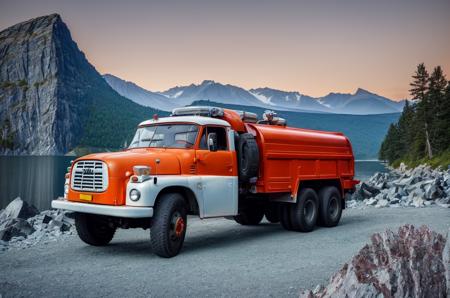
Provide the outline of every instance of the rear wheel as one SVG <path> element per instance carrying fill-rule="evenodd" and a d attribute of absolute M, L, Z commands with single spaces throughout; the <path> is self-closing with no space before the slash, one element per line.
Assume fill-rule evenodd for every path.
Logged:
<path fill-rule="evenodd" d="M 82 213 L 75 213 L 75 225 L 79 238 L 84 242 L 90 245 L 97 246 L 103 246 L 108 244 L 112 240 L 116 230 L 116 228 L 110 224 L 104 216 Z"/>
<path fill-rule="evenodd" d="M 319 201 L 320 205 L 319 210 L 319 221 L 320 225 L 327 227 L 332 227 L 337 226 L 340 220 L 342 213 L 342 203 L 341 196 L 339 191 L 336 187 L 332 186 L 322 188 L 319 192 Z"/>
<path fill-rule="evenodd" d="M 279 205 L 277 204 L 271 204 L 266 207 L 264 214 L 267 220 L 272 223 L 278 223 L 280 220 L 280 216 Z"/>
<path fill-rule="evenodd" d="M 316 193 L 313 189 L 309 188 L 305 188 L 300 191 L 296 204 L 293 205 L 291 209 L 291 216 L 292 228 L 297 231 L 304 232 L 309 232 L 313 230 L 316 224 L 318 216 L 318 204 L 319 206 L 318 198 Z"/>
<path fill-rule="evenodd" d="M 261 208 L 257 207 L 253 207 L 251 208 L 245 209 L 241 211 L 239 215 L 235 216 L 234 218 L 236 222 L 242 225 L 258 225 L 262 220 L 264 216 L 264 210 Z"/>
<path fill-rule="evenodd" d="M 291 214 L 291 204 L 289 203 L 285 203 L 287 204 L 282 204 L 279 209 L 279 215 L 281 224 L 283 228 L 289 231 L 293 229 L 291 219 L 290 212 Z"/>
<path fill-rule="evenodd" d="M 151 229 L 151 243 L 154 253 L 162 257 L 169 258 L 177 255 L 181 249 L 184 242 L 187 222 L 187 210 L 185 202 L 182 196 L 177 193 L 163 194 L 156 209 Z"/>

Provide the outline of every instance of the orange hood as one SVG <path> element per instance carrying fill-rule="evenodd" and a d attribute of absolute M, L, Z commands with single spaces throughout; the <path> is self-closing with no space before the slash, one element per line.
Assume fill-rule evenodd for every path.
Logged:
<path fill-rule="evenodd" d="M 133 171 L 133 166 L 140 165 L 151 166 L 151 174 L 166 175 L 175 175 L 180 174 L 180 162 L 177 156 L 177 152 L 171 152 L 171 150 L 156 148 L 139 148 L 137 149 L 133 149 L 117 152 L 100 153 L 87 155 L 82 157 L 77 160 L 100 160 L 105 162 L 108 167 L 110 177 L 124 177 L 128 170 L 131 174 Z M 160 162 L 157 166 L 156 161 L 158 158 Z"/>

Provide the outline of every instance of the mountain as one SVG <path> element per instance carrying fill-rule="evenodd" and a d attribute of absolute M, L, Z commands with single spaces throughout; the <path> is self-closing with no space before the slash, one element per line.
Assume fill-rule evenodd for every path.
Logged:
<path fill-rule="evenodd" d="M 360 88 L 353 94 L 331 93 L 324 97 L 317 99 L 320 103 L 337 113 L 350 114 L 373 114 L 396 113 L 403 111 L 404 101 L 397 102 L 370 92 Z"/>
<path fill-rule="evenodd" d="M 382 142 L 391 123 L 396 123 L 400 117 L 400 113 L 387 114 L 367 115 L 334 114 L 330 113 L 308 113 L 292 111 L 285 111 L 277 110 L 278 116 L 286 118 L 288 126 L 329 131 L 337 131 L 342 132 L 350 139 L 356 159 L 377 159 L 379 149 Z M 191 104 L 194 105 L 218 106 L 238 110 L 243 110 L 255 113 L 261 117 L 264 112 L 264 108 L 238 105 L 226 105 L 213 102 L 203 101 L 198 101 Z"/>
<path fill-rule="evenodd" d="M 206 80 L 198 85 L 192 84 L 188 86 L 175 87 L 161 93 L 167 97 L 175 100 L 180 103 L 187 104 L 197 100 L 208 100 L 228 104 L 238 104 L 250 106 L 264 106 L 264 104 L 249 92 L 242 88 L 228 84 L 226 85 L 210 80 Z"/>
<path fill-rule="evenodd" d="M 105 147 L 118 148 L 132 135 L 137 123 L 144 119 L 150 118 L 157 110 L 143 107 L 120 95 L 112 89 L 89 62 L 72 39 L 68 28 L 56 13 L 17 24 L 0 32 L 0 154 L 25 154 L 40 155 L 63 154 L 79 146 Z"/>
<path fill-rule="evenodd" d="M 193 84 L 186 86 L 176 86 L 160 93 L 150 91 L 112 75 L 107 74 L 103 77 L 115 91 L 137 103 L 167 111 L 177 107 L 189 105 L 193 102 L 202 100 L 226 104 L 233 104 L 289 111 L 320 113 L 353 114 L 359 115 L 372 114 L 398 113 L 402 111 L 405 101 L 397 102 L 370 92 L 360 88 L 353 94 L 331 93 L 325 97 L 315 98 L 295 91 L 289 92 L 266 87 L 247 90 L 238 86 L 223 84 L 208 79 L 199 84 Z"/>
<path fill-rule="evenodd" d="M 301 94 L 298 92 L 290 92 L 278 90 L 266 87 L 266 88 L 249 89 L 250 93 L 256 97 L 263 102 L 278 107 L 307 110 L 314 111 L 329 112 L 333 112 L 331 109 L 323 105 L 316 99 L 306 95 Z"/>
<path fill-rule="evenodd" d="M 141 105 L 158 109 L 166 111 L 171 111 L 174 107 L 175 104 L 165 96 L 154 92 L 149 91 L 138 86 L 135 83 L 123 80 L 113 75 L 109 74 L 104 74 L 103 77 L 110 86 L 117 92 L 121 95 Z"/>

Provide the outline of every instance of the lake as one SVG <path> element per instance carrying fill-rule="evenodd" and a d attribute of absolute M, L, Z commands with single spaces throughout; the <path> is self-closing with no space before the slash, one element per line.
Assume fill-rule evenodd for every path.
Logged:
<path fill-rule="evenodd" d="M 19 196 L 26 201 L 34 205 L 40 210 L 44 210 L 50 208 L 50 203 L 52 199 L 63 195 L 64 181 L 64 176 L 71 160 L 75 159 L 75 157 L 57 156 L 0 156 L 0 208 L 4 208 L 10 201 Z M 383 164 L 377 161 L 355 161 L 356 179 L 365 180 L 376 172 L 385 172 L 387 170 Z"/>

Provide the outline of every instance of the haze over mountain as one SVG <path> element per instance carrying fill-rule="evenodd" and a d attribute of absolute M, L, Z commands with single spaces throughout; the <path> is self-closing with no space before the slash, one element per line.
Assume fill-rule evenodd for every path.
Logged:
<path fill-rule="evenodd" d="M 72 39 L 69 30 L 58 14 L 52 14 L 17 24 L 0 32 L 0 154 L 25 154 L 40 155 L 63 154 L 80 145 L 87 146 L 119 148 L 130 136 L 138 123 L 154 114 L 155 110 L 143 107 L 120 95 L 110 87 L 86 58 Z"/>
<path fill-rule="evenodd" d="M 188 105 L 195 101 L 204 100 L 224 104 L 250 106 L 290 111 L 321 113 L 355 114 L 357 115 L 395 113 L 402 112 L 404 101 L 397 102 L 359 88 L 354 94 L 339 94 L 333 93 L 321 98 L 315 98 L 296 92 L 291 92 L 268 88 L 259 88 L 247 90 L 238 86 L 223 84 L 208 79 L 199 84 L 193 84 L 186 86 L 178 86 L 159 93 L 146 90 L 133 83 L 125 81 L 107 73 L 104 77 L 111 87 L 121 94 L 137 103 L 167 111 L 171 110 L 176 107 Z"/>

